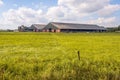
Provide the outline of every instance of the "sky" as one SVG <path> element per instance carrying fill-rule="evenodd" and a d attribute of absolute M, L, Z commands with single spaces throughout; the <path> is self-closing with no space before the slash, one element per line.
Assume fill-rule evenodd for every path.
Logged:
<path fill-rule="evenodd" d="M 50 22 L 65 22 L 72 23 L 89 24 L 95 24 L 106 27 L 115 27 L 119 25 L 120 25 L 120 0 L 0 0 L 0 29 L 16 29 L 21 25 L 29 26 L 33 24 L 46 24 Z"/>

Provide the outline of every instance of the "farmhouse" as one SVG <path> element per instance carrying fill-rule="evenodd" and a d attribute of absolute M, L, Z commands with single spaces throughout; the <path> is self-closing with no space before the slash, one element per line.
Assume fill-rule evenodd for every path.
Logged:
<path fill-rule="evenodd" d="M 106 28 L 96 25 L 88 24 L 82 24 L 68 23 L 64 23 L 56 22 L 52 22 L 50 23 L 43 28 L 43 32 L 102 32 L 106 31 Z"/>
<path fill-rule="evenodd" d="M 46 25 L 42 24 L 35 24 L 31 25 L 30 29 L 31 27 L 33 31 L 36 32 L 41 32 L 42 30 Z"/>

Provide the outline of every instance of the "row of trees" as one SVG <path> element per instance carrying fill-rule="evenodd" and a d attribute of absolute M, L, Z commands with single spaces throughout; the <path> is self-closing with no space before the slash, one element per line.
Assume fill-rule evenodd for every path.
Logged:
<path fill-rule="evenodd" d="M 4 30 L 0 29 L 0 32 L 13 32 L 15 30 L 9 30 L 11 29 Z"/>
<path fill-rule="evenodd" d="M 117 27 L 107 28 L 107 31 L 110 32 L 116 32 L 120 31 L 120 25 Z"/>

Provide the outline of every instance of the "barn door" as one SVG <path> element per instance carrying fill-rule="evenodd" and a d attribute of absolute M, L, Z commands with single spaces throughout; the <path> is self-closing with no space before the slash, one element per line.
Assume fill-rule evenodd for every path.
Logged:
<path fill-rule="evenodd" d="M 53 29 L 49 28 L 49 32 L 52 32 L 52 30 Z"/>

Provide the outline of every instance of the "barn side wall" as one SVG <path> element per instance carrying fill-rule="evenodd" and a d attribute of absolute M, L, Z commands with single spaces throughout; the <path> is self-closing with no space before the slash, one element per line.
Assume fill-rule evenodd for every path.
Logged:
<path fill-rule="evenodd" d="M 89 29 L 61 29 L 61 32 L 105 32 L 105 30 L 101 30 Z"/>

